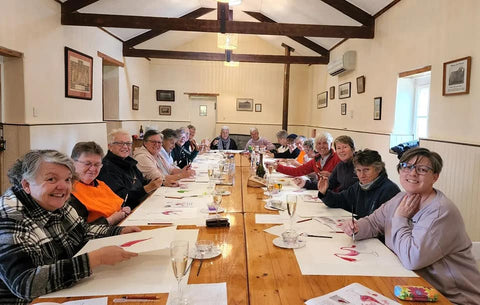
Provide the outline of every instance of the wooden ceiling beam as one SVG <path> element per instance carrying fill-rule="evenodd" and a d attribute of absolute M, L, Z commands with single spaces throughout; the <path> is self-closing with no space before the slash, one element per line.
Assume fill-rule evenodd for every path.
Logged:
<path fill-rule="evenodd" d="M 62 25 L 92 26 L 103 27 L 132 28 L 149 29 L 161 31 L 171 30 L 182 31 L 207 32 L 220 32 L 220 21 L 216 20 L 208 20 L 158 17 L 94 14 L 69 13 L 67 14 L 62 14 L 61 20 Z M 327 37 L 340 38 L 374 38 L 374 30 L 372 26 L 342 26 L 320 25 L 268 23 L 233 21 L 226 21 L 226 33 L 291 36 Z"/>
<path fill-rule="evenodd" d="M 304 37 L 290 36 L 287 37 L 306 47 L 324 56 L 330 57 L 329 56 L 329 50 Z M 261 22 L 264 22 L 277 23 L 277 22 L 261 13 L 259 12 L 245 11 L 243 12 L 247 14 Z"/>
<path fill-rule="evenodd" d="M 124 42 L 124 48 L 130 48 L 153 38 L 167 32 L 167 30 L 157 31 L 159 30 L 150 30 L 146 32 L 132 38 Z M 200 17 L 214 10 L 213 8 L 206 8 L 202 7 L 178 18 L 187 19 L 195 19 Z"/>
<path fill-rule="evenodd" d="M 366 12 L 356 6 L 345 0 L 320 0 L 323 2 L 334 8 L 353 19 L 366 26 L 374 26 L 375 18 Z"/>
<path fill-rule="evenodd" d="M 67 1 L 61 4 L 61 9 L 62 13 L 71 13 L 79 10 L 82 8 L 99 1 L 100 0 L 67 0 Z"/>
<path fill-rule="evenodd" d="M 129 49 L 124 51 L 124 57 L 143 57 L 165 59 L 196 60 L 211 61 L 225 61 L 225 53 L 192 52 L 159 50 L 139 49 Z M 294 56 L 272 55 L 241 54 L 240 54 L 231 54 L 231 61 L 258 63 L 301 64 L 328 64 L 328 58 L 321 56 L 316 57 L 314 56 Z"/>

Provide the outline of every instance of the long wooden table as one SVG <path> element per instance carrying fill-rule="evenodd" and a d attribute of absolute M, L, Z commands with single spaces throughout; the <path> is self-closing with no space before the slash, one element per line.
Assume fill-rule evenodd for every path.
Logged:
<path fill-rule="evenodd" d="M 247 180 L 250 172 L 248 159 L 243 156 L 236 155 L 236 161 L 237 169 L 235 175 L 235 182 L 233 186 L 223 186 L 221 187 L 232 192 L 231 196 L 224 197 L 222 204 L 232 225 L 228 228 L 213 228 L 199 227 L 198 239 L 212 240 L 222 248 L 222 256 L 204 261 L 201 271 L 197 278 L 197 273 L 199 262 L 195 261 L 192 265 L 188 283 L 193 284 L 227 282 L 228 305 L 246 304 L 255 305 L 271 305 L 275 304 L 292 305 L 302 304 L 308 299 L 328 293 L 355 282 L 362 284 L 402 304 L 425 304 L 417 302 L 406 302 L 396 299 L 393 294 L 393 286 L 398 285 L 411 285 L 432 286 L 421 278 L 385 277 L 353 276 L 322 276 L 302 275 L 293 250 L 276 248 L 272 242 L 275 236 L 262 231 L 273 225 L 255 224 L 255 213 L 278 213 L 264 209 L 263 190 L 259 188 L 253 188 L 247 187 Z M 36 299 L 33 303 L 49 301 L 60 303 L 71 300 L 88 298 L 62 298 Z M 166 304 L 168 294 L 156 294 L 158 300 L 147 302 L 153 305 Z M 441 296 L 436 304 L 451 304 L 446 298 Z M 113 299 L 124 295 L 108 296 L 108 304 L 113 305 Z M 145 302 L 129 302 L 128 305 L 145 305 Z M 197 227 L 191 226 L 179 226 L 178 229 L 191 229 Z M 141 229 L 151 229 L 156 227 L 150 226 Z"/>

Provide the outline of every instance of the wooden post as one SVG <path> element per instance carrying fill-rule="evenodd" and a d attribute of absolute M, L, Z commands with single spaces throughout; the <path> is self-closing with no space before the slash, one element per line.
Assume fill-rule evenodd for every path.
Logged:
<path fill-rule="evenodd" d="M 288 63 L 284 65 L 284 80 L 283 101 L 283 108 L 282 125 L 282 129 L 287 130 L 288 126 L 288 116 L 289 94 L 289 86 L 290 68 L 290 64 Z M 286 48 L 285 49 L 285 56 L 290 56 L 290 52 L 294 52 L 293 48 L 283 43 L 282 42 L 282 47 Z"/>

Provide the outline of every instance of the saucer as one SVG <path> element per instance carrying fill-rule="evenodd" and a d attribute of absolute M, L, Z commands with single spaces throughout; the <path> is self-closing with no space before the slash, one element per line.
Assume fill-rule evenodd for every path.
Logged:
<path fill-rule="evenodd" d="M 217 212 L 214 210 L 210 210 L 207 208 L 203 208 L 199 211 L 202 213 L 214 214 Z M 225 212 L 225 209 L 221 207 L 218 209 L 218 213 L 222 213 Z"/>
<path fill-rule="evenodd" d="M 196 251 L 196 249 L 191 253 L 190 257 L 194 259 L 208 259 L 214 258 L 222 254 L 221 250 L 219 247 L 215 246 L 213 246 L 211 250 L 207 253 L 204 254 L 203 258 L 202 257 L 200 253 Z"/>
<path fill-rule="evenodd" d="M 306 245 L 306 241 L 304 240 L 297 240 L 297 242 L 293 245 L 289 245 L 285 244 L 282 237 L 278 237 L 273 240 L 273 244 L 278 247 L 281 248 L 292 249 L 296 249 L 304 247 Z"/>

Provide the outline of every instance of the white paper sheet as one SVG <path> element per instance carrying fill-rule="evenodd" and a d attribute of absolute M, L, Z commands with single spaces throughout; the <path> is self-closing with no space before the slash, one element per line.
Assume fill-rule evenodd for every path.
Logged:
<path fill-rule="evenodd" d="M 107 305 L 108 303 L 108 297 L 103 297 L 99 298 L 96 298 L 80 300 L 64 302 L 65 303 L 60 303 L 46 302 L 36 303 L 36 305 Z"/>
<path fill-rule="evenodd" d="M 188 285 L 184 290 L 184 296 L 189 300 L 189 304 L 202 305 L 227 305 L 227 293 L 226 284 L 224 281 L 223 283 L 203 284 L 194 284 Z M 167 301 L 167 305 L 173 305 L 170 297 L 174 295 L 171 292 Z"/>
<path fill-rule="evenodd" d="M 169 227 L 132 233 L 90 240 L 76 255 L 78 255 L 96 250 L 102 247 L 115 245 L 121 247 L 130 252 L 140 253 L 161 250 L 169 247 L 175 233 L 176 227 Z"/>
<path fill-rule="evenodd" d="M 278 215 L 272 214 L 255 214 L 255 219 L 257 224 L 277 224 L 284 223 L 289 220 L 289 216 L 287 215 L 282 214 Z"/>
<path fill-rule="evenodd" d="M 350 275 L 373 276 L 412 277 L 418 277 L 415 273 L 404 268 L 395 254 L 377 239 L 369 239 L 355 242 L 355 248 L 352 248 L 352 238 L 344 234 L 332 234 L 333 238 L 329 239 L 317 238 L 312 238 L 308 239 L 306 247 L 294 250 L 300 268 L 303 275 Z M 358 255 L 348 255 L 351 250 L 359 251 Z M 353 259 L 356 261 L 348 261 L 344 259 Z"/>
<path fill-rule="evenodd" d="M 138 294 L 159 293 L 168 293 L 172 286 L 176 285 L 176 280 L 173 274 L 169 253 L 169 248 L 164 250 L 142 253 L 138 256 L 131 259 L 112 266 L 102 266 L 96 269 L 91 277 L 84 279 L 80 281 L 70 288 L 65 289 L 43 296 L 44 297 L 58 297 L 81 296 L 104 295 Z M 188 240 L 191 248 L 193 248 L 197 239 L 198 230 L 176 230 L 174 237 L 175 240 Z M 190 277 L 188 273 L 183 279 Z"/>
<path fill-rule="evenodd" d="M 342 305 L 346 304 L 359 305 L 380 304 L 385 305 L 400 305 L 400 304 L 358 283 L 353 283 L 349 285 L 338 290 L 332 292 L 323 296 L 317 297 L 309 300 L 304 303 L 307 305 Z"/>

